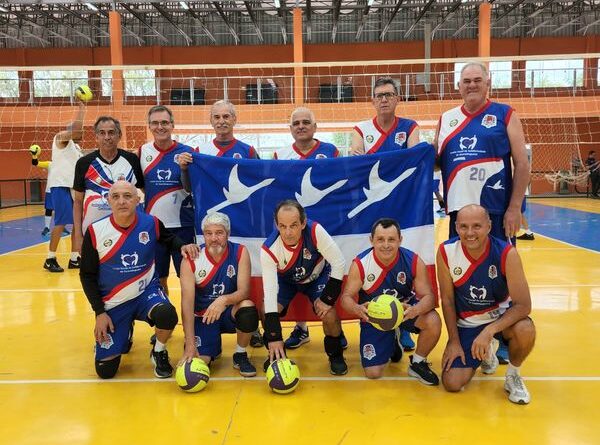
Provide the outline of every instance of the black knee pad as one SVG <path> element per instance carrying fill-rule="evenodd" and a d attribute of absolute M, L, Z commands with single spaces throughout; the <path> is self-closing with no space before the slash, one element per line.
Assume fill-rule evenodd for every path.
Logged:
<path fill-rule="evenodd" d="M 246 307 L 242 307 L 238 309 L 235 315 L 235 325 L 237 329 L 244 333 L 251 333 L 255 331 L 258 327 L 258 323 L 259 319 L 258 314 L 256 307 L 252 306 L 248 306 Z"/>
<path fill-rule="evenodd" d="M 334 337 L 332 336 L 326 335 L 324 339 L 324 346 L 327 356 L 332 357 L 336 357 L 343 356 L 343 350 L 341 342 L 341 336 Z"/>
<path fill-rule="evenodd" d="M 95 360 L 95 366 L 96 372 L 99 377 L 103 379 L 109 379 L 113 378 L 116 374 L 118 370 L 120 363 L 121 357 L 120 355 L 109 360 L 101 361 Z"/>
<path fill-rule="evenodd" d="M 160 303 L 152 309 L 151 318 L 156 327 L 156 328 L 164 330 L 173 330 L 178 322 L 178 316 L 176 310 L 174 306 L 170 304 Z"/>
<path fill-rule="evenodd" d="M 53 210 L 51 209 L 47 209 L 46 207 L 45 211 L 45 215 L 46 217 L 50 217 L 52 216 Z"/>

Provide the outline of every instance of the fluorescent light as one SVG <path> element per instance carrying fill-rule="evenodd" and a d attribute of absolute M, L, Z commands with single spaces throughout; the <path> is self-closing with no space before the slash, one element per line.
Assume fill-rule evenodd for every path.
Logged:
<path fill-rule="evenodd" d="M 185 2 L 184 1 L 180 1 L 179 3 L 183 9 L 189 10 L 190 9 L 189 5 Z"/>
<path fill-rule="evenodd" d="M 0 11 L 2 12 L 9 13 L 10 11 L 6 8 L 2 6 L 0 6 Z"/>
<path fill-rule="evenodd" d="M 88 2 L 84 4 L 90 9 L 94 11 L 98 11 L 98 8 L 94 5 L 91 3 Z"/>
<path fill-rule="evenodd" d="M 373 5 L 375 0 L 368 0 L 368 6 L 372 6 Z"/>
<path fill-rule="evenodd" d="M 279 0 L 274 0 L 274 3 L 276 8 L 280 8 L 281 5 Z"/>

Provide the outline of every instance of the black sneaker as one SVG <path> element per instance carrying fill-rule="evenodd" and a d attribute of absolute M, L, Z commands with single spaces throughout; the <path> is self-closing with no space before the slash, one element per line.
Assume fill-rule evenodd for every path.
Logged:
<path fill-rule="evenodd" d="M 397 363 L 401 361 L 403 354 L 403 348 L 400 342 L 399 329 L 398 327 L 395 331 L 394 343 L 394 347 L 393 352 L 389 360 L 393 363 Z"/>
<path fill-rule="evenodd" d="M 330 373 L 333 375 L 344 375 L 348 373 L 348 368 L 343 356 L 335 356 L 329 357 L 330 367 Z"/>
<path fill-rule="evenodd" d="M 269 357 L 268 356 L 263 364 L 263 372 L 267 373 L 266 372 L 271 362 Z"/>
<path fill-rule="evenodd" d="M 45 260 L 43 267 L 50 272 L 55 273 L 64 272 L 64 270 L 58 263 L 56 259 L 57 258 L 49 258 Z"/>
<path fill-rule="evenodd" d="M 69 260 L 68 267 L 68 269 L 80 269 L 80 258 L 76 258 L 78 259 L 74 261 L 73 260 Z"/>
<path fill-rule="evenodd" d="M 44 237 L 49 237 L 50 233 L 50 229 L 47 227 L 45 227 L 41 233 L 41 236 Z"/>
<path fill-rule="evenodd" d="M 171 377 L 173 373 L 173 369 L 169 362 L 168 352 L 165 350 L 158 352 L 152 350 L 150 355 L 151 361 L 154 366 L 154 373 L 157 378 L 167 378 Z"/>
<path fill-rule="evenodd" d="M 249 360 L 246 352 L 239 352 L 233 354 L 233 367 L 239 370 L 240 374 L 245 377 L 254 377 L 257 373 L 256 369 Z"/>
<path fill-rule="evenodd" d="M 418 363 L 413 363 L 413 356 L 410 356 L 410 364 L 408 370 L 408 375 L 416 378 L 422 383 L 426 385 L 436 386 L 439 385 L 439 379 L 437 375 L 431 370 L 430 365 L 427 361 L 423 361 Z"/>
<path fill-rule="evenodd" d="M 257 330 L 252 333 L 250 341 L 250 346 L 254 348 L 256 348 L 264 346 L 264 344 L 260 330 L 257 329 Z"/>
<path fill-rule="evenodd" d="M 533 233 L 527 234 L 529 233 L 524 233 L 521 235 L 516 237 L 516 239 L 521 240 L 534 240 L 535 238 Z"/>

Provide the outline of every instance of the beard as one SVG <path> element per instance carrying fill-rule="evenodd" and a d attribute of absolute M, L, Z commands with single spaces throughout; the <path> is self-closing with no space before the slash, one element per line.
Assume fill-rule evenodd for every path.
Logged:
<path fill-rule="evenodd" d="M 221 255 L 225 250 L 225 246 L 220 245 L 216 244 L 212 244 L 214 245 L 210 245 L 207 249 L 209 253 L 212 257 L 216 257 Z"/>

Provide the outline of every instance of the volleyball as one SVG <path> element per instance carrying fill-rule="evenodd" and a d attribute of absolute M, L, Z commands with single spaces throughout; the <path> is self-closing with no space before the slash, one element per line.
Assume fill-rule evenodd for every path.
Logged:
<path fill-rule="evenodd" d="M 368 307 L 368 315 L 370 323 L 376 328 L 383 331 L 389 331 L 397 328 L 402 323 L 403 317 L 403 307 L 399 300 L 392 295 L 382 294 L 370 301 Z"/>
<path fill-rule="evenodd" d="M 198 392 L 205 388 L 208 383 L 210 375 L 210 370 L 206 363 L 201 359 L 195 356 L 191 361 L 187 361 L 178 367 L 176 373 L 176 382 L 183 391 L 191 393 Z"/>
<path fill-rule="evenodd" d="M 32 144 L 29 148 L 30 153 L 32 157 L 37 158 L 41 153 L 42 149 L 39 145 L 35 144 Z"/>
<path fill-rule="evenodd" d="M 267 369 L 266 376 L 268 384 L 272 391 L 279 394 L 287 394 L 293 392 L 297 387 L 299 383 L 300 373 L 298 366 L 291 360 L 286 358 L 277 360 L 271 363 Z"/>
<path fill-rule="evenodd" d="M 76 88 L 75 94 L 77 98 L 84 102 L 87 102 L 93 99 L 93 94 L 90 88 L 86 85 L 83 85 Z"/>

